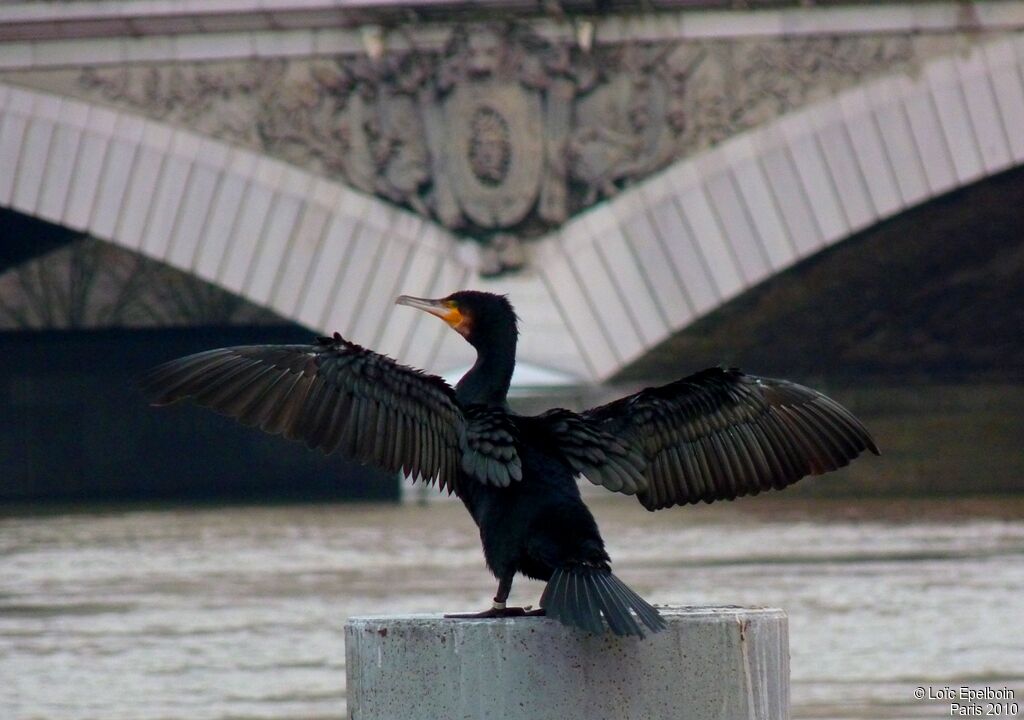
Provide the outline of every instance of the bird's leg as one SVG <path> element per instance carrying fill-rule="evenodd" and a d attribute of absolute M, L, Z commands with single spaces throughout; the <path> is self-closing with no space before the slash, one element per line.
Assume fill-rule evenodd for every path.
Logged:
<path fill-rule="evenodd" d="M 534 616 L 544 615 L 544 610 L 518 607 L 506 607 L 506 602 L 511 590 L 514 572 L 500 578 L 497 591 L 490 609 L 478 613 L 456 614 L 446 614 L 444 618 L 465 619 L 475 619 L 509 617 Z"/>

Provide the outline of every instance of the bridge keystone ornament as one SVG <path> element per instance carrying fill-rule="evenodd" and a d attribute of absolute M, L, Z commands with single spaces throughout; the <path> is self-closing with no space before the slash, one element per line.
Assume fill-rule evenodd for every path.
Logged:
<path fill-rule="evenodd" d="M 536 202 L 543 169 L 543 104 L 540 88 L 528 86 L 529 73 L 525 60 L 525 50 L 513 35 L 509 40 L 490 29 L 481 31 L 456 33 L 442 68 L 445 84 L 451 89 L 441 97 L 446 127 L 445 134 L 427 132 L 429 137 L 443 137 L 445 142 L 431 147 L 431 154 L 436 157 L 448 154 L 447 175 L 434 175 L 434 184 L 447 184 L 451 191 L 438 197 L 451 197 L 468 220 L 484 229 L 506 228 L 520 223 Z M 438 215 L 453 217 L 452 208 L 444 208 Z M 462 225 L 461 219 L 449 225 Z"/>

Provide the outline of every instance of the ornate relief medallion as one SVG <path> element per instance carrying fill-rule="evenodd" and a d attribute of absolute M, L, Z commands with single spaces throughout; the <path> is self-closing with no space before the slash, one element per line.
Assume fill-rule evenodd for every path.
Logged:
<path fill-rule="evenodd" d="M 537 198 L 543 165 L 543 141 L 542 107 L 539 95 L 520 86 L 496 82 L 459 86 L 445 102 L 450 179 L 453 191 L 462 210 L 471 221 L 485 228 L 509 227 L 521 221 L 531 209 Z"/>

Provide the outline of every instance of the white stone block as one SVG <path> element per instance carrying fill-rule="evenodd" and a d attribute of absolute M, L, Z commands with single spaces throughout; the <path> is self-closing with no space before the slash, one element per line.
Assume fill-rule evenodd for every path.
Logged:
<path fill-rule="evenodd" d="M 802 257 L 818 250 L 824 243 L 808 199 L 789 154 L 784 145 L 762 149 L 761 165 L 785 223 L 790 237 L 798 255 Z"/>
<path fill-rule="evenodd" d="M 286 176 L 287 171 L 292 168 L 285 163 L 270 156 L 260 155 L 253 171 L 253 180 L 258 184 L 263 186 L 272 191 L 275 191 L 281 188 Z"/>
<path fill-rule="evenodd" d="M 880 217 L 886 217 L 900 210 L 903 204 L 892 166 L 889 160 L 866 90 L 862 87 L 842 93 L 838 98 L 845 128 L 850 140 L 852 152 L 865 179 L 873 207 Z"/>
<path fill-rule="evenodd" d="M 27 214 L 34 214 L 39 200 L 44 172 L 49 158 L 51 141 L 54 131 L 54 121 L 37 115 L 29 119 L 24 135 L 24 144 L 18 164 L 12 202 L 13 207 Z"/>
<path fill-rule="evenodd" d="M 776 270 L 786 267 L 796 260 L 797 254 L 773 194 L 757 156 L 752 153 L 744 153 L 742 159 L 734 159 L 731 172 L 760 238 L 772 268 Z"/>
<path fill-rule="evenodd" d="M 264 184 L 252 181 L 247 186 L 245 196 L 238 214 L 225 256 L 218 273 L 217 280 L 221 285 L 235 293 L 241 293 L 243 289 L 258 248 L 262 241 L 263 232 L 269 213 L 275 202 L 275 196 L 272 189 Z"/>
<path fill-rule="evenodd" d="M 875 117 L 888 160 L 904 206 L 913 206 L 929 196 L 930 190 L 922 159 L 914 137 L 906 110 L 902 102 L 901 83 L 889 79 L 869 84 L 867 88 L 867 96 Z"/>
<path fill-rule="evenodd" d="M 123 45 L 124 61 L 132 63 L 139 62 L 165 61 L 175 58 L 176 40 L 173 36 L 151 36 L 136 38 L 126 38 L 122 40 Z"/>
<path fill-rule="evenodd" d="M 606 202 L 612 210 L 623 222 L 637 213 L 643 212 L 646 207 L 645 197 L 643 193 L 643 182 L 635 186 L 639 189 L 619 193 Z M 670 174 L 679 163 L 678 162 L 665 170 L 665 174 Z"/>
<path fill-rule="evenodd" d="M 617 357 L 620 362 L 633 355 L 644 347 L 643 343 L 637 332 L 634 321 L 626 310 L 621 294 L 612 278 L 612 274 L 599 253 L 595 245 L 590 244 L 580 250 L 567 256 L 574 274 Z"/>
<path fill-rule="evenodd" d="M 371 226 L 384 233 L 389 231 L 398 212 L 389 205 L 384 202 L 373 197 L 365 196 L 366 209 L 364 216 L 364 223 Z"/>
<path fill-rule="evenodd" d="M 152 199 L 152 205 L 140 247 L 141 251 L 151 257 L 161 260 L 165 258 L 168 252 L 170 240 L 175 231 L 180 216 L 179 209 L 190 179 L 192 161 L 175 154 L 168 154 L 163 160 L 162 169 L 155 194 Z"/>
<path fill-rule="evenodd" d="M 745 284 L 749 285 L 757 282 L 769 273 L 769 261 L 750 219 L 749 212 L 737 191 L 730 173 L 726 171 L 707 177 L 706 184 L 709 200 L 724 231 L 723 236 L 729 245 L 731 252 Z"/>
<path fill-rule="evenodd" d="M 15 69 L 24 68 L 32 66 L 34 59 L 34 52 L 33 43 L 29 42 L 7 42 L 5 43 L 0 43 L 0 68 L 9 69 Z"/>
<path fill-rule="evenodd" d="M 303 203 L 299 198 L 292 195 L 279 194 L 274 202 L 258 246 L 257 255 L 248 274 L 244 289 L 245 295 L 255 302 L 262 304 L 268 303 L 272 295 L 286 257 L 290 251 L 292 239 Z"/>
<path fill-rule="evenodd" d="M 167 262 L 183 269 L 191 269 L 203 231 L 207 223 L 211 206 L 215 197 L 221 176 L 221 172 L 197 161 L 193 166 L 179 212 L 179 216 L 174 235 L 170 240 L 169 247 L 166 257 Z"/>
<path fill-rule="evenodd" d="M 6 205 L 10 203 L 14 190 L 14 185 L 25 133 L 28 121 L 26 116 L 14 111 L 9 104 L 0 120 L 0 204 Z"/>
<path fill-rule="evenodd" d="M 317 55 L 344 55 L 364 52 L 362 41 L 358 33 L 344 28 L 320 28 L 312 31 L 313 39 L 313 53 Z"/>
<path fill-rule="evenodd" d="M 82 135 L 81 128 L 71 123 L 59 123 L 56 128 L 51 146 L 49 163 L 43 180 L 41 195 L 37 212 L 39 216 L 51 222 L 60 222 L 63 216 L 70 188 Z"/>
<path fill-rule="evenodd" d="M 318 203 L 306 202 L 298 226 L 292 240 L 291 248 L 283 267 L 270 304 L 285 316 L 291 316 L 295 313 L 313 263 L 326 234 L 330 213 Z"/>
<path fill-rule="evenodd" d="M 1024 74 L 1018 62 L 1013 44 L 1009 39 L 986 45 L 985 50 L 989 76 L 995 97 L 1007 135 L 1011 153 L 1015 162 L 1024 162 Z"/>
<path fill-rule="evenodd" d="M 393 214 L 387 236 L 390 239 L 408 245 L 416 244 L 427 220 L 417 215 L 403 210 L 398 210 Z"/>
<path fill-rule="evenodd" d="M 1010 166 L 1013 161 L 1008 142 L 1007 132 L 999 112 L 983 51 L 978 50 L 965 57 L 954 58 L 970 121 L 977 141 L 985 171 L 990 174 L 996 173 Z M 1018 123 L 1020 132 L 1024 134 L 1024 117 Z"/>
<path fill-rule="evenodd" d="M 927 86 L 922 84 L 911 84 L 909 80 L 900 78 L 893 89 L 902 95 L 903 104 L 915 144 L 918 150 L 931 195 L 937 195 L 956 187 L 957 178 L 944 133 L 935 109 L 935 102 Z"/>
<path fill-rule="evenodd" d="M 314 180 L 312 186 L 307 194 L 307 200 L 333 213 L 337 208 L 341 201 L 342 188 L 339 184 L 314 175 Z"/>
<path fill-rule="evenodd" d="M 198 245 L 198 250 L 193 261 L 193 270 L 199 276 L 210 281 L 216 280 L 229 242 L 233 235 L 248 184 L 244 178 L 225 170 L 221 177 L 210 208 L 204 230 Z"/>
<path fill-rule="evenodd" d="M 788 149 L 824 241 L 829 242 L 845 237 L 851 228 L 835 189 L 835 183 L 810 122 L 810 110 L 804 110 L 782 118 L 779 127 L 788 141 Z"/>
<path fill-rule="evenodd" d="M 399 293 L 395 290 L 402 285 L 412 248 L 407 242 L 385 237 L 380 240 L 382 247 L 379 252 L 376 265 L 369 275 L 367 284 L 361 294 L 362 304 L 352 330 L 352 337 L 370 347 L 377 348 L 387 320 L 394 312 L 394 299 Z"/>
<path fill-rule="evenodd" d="M 987 28 L 1006 28 L 1018 30 L 1024 25 L 1024 4 L 1017 2 L 999 2 L 995 3 L 978 3 L 974 8 L 980 24 Z"/>
<path fill-rule="evenodd" d="M 428 248 L 436 252 L 447 255 L 455 253 L 456 249 L 455 247 L 456 243 L 453 237 L 449 233 L 439 226 L 434 223 L 427 223 L 419 237 L 418 242 Z"/>
<path fill-rule="evenodd" d="M 786 20 L 783 13 L 768 11 L 755 12 L 711 11 L 706 10 L 701 12 L 688 14 L 686 21 L 686 29 L 691 36 L 705 38 L 747 36 L 773 36 L 781 34 L 785 31 Z"/>
<path fill-rule="evenodd" d="M 419 297 L 425 297 L 430 293 L 435 277 L 438 273 L 441 262 L 441 255 L 419 243 L 413 246 L 405 274 L 395 291 L 395 296 L 403 294 Z M 394 312 L 389 315 L 378 345 L 379 351 L 404 362 L 406 358 L 406 350 L 411 335 L 414 330 L 417 313 L 411 310 L 407 312 Z"/>
<path fill-rule="evenodd" d="M 651 209 L 651 215 L 674 263 L 695 311 L 700 314 L 715 306 L 721 297 L 731 294 L 743 286 L 743 278 L 726 242 L 723 232 L 703 186 L 698 184 L 680 193 L 676 199 L 668 200 Z"/>
<path fill-rule="evenodd" d="M 924 73 L 930 87 L 935 106 L 959 183 L 965 185 L 983 176 L 984 170 L 979 152 L 975 129 L 972 125 L 966 107 L 958 75 L 952 58 L 940 58 L 929 63 L 925 68 Z"/>
<path fill-rule="evenodd" d="M 613 371 L 617 365 L 617 358 L 606 337 L 605 332 L 596 316 L 567 259 L 561 252 L 560 244 L 553 242 L 538 255 L 537 270 L 551 295 L 556 301 L 564 318 L 572 318 L 569 324 L 580 353 L 593 377 L 601 377 Z"/>
<path fill-rule="evenodd" d="M 922 31 L 930 31 L 948 29 L 958 25 L 961 10 L 954 5 L 934 3 L 920 3 L 912 6 L 912 14 L 911 27 L 907 30 Z"/>
<path fill-rule="evenodd" d="M 96 105 L 90 105 L 88 108 L 87 127 L 90 132 L 107 136 L 113 136 L 119 127 L 120 114 L 110 109 Z M 141 119 L 135 124 L 141 129 Z"/>
<path fill-rule="evenodd" d="M 813 116 L 819 143 L 850 229 L 854 231 L 867 226 L 876 220 L 877 216 L 868 191 L 866 180 L 862 175 L 843 121 L 839 104 L 833 100 Z"/>
<path fill-rule="evenodd" d="M 338 329 L 325 326 L 323 320 L 334 297 L 335 286 L 340 275 L 354 235 L 361 221 L 361 216 L 352 214 L 351 201 L 355 194 L 348 193 L 329 222 L 325 236 L 298 304 L 298 320 L 310 327 L 329 332 Z"/>
<path fill-rule="evenodd" d="M 50 122 L 55 122 L 60 118 L 62 107 L 62 101 L 58 96 L 45 93 L 33 93 L 34 97 L 32 107 L 32 113 L 33 117 L 46 120 Z"/>
<path fill-rule="evenodd" d="M 110 142 L 106 152 L 102 174 L 99 178 L 99 186 L 88 221 L 90 232 L 98 237 L 109 239 L 113 237 L 121 211 L 138 148 L 138 140 L 124 137 L 120 132 L 124 123 L 118 122 L 114 137 Z M 135 126 L 141 132 L 141 122 Z"/>
<path fill-rule="evenodd" d="M 664 632 L 641 639 L 589 634 L 545 618 L 481 620 L 449 620 L 429 615 L 350 618 L 345 627 L 348 715 L 359 720 L 407 720 L 411 717 L 520 720 L 566 720 L 572 718 L 631 720 L 783 720 L 789 718 L 789 660 L 787 620 L 783 611 L 765 608 L 689 607 L 660 609 L 669 626 Z"/>
<path fill-rule="evenodd" d="M 130 127 L 132 140 L 138 135 L 138 143 L 126 182 L 127 186 L 124 192 L 124 201 L 120 208 L 120 214 L 113 231 L 121 245 L 134 249 L 141 248 L 158 189 L 158 185 L 173 136 L 173 129 L 153 121 L 142 121 L 139 125 Z"/>
<path fill-rule="evenodd" d="M 679 169 L 686 169 L 690 165 L 684 161 L 673 166 L 667 171 L 656 174 L 645 180 L 637 185 L 648 207 L 661 202 L 664 198 L 676 195 L 680 189 L 680 183 L 688 179 L 691 183 L 697 180 L 692 172 L 680 176 Z"/>
<path fill-rule="evenodd" d="M 367 338 L 358 338 L 351 336 L 361 308 L 365 300 L 365 290 L 377 265 L 384 244 L 382 231 L 364 220 L 356 231 L 344 262 L 339 270 L 339 277 L 336 294 L 321 324 L 338 331 L 346 337 L 365 345 L 369 344 Z"/>
<path fill-rule="evenodd" d="M 648 279 L 640 270 L 636 257 L 615 216 L 606 204 L 601 204 L 586 213 L 583 219 L 589 226 L 593 235 L 598 238 L 596 246 L 606 266 L 610 269 L 611 277 L 617 286 L 644 345 L 649 346 L 663 338 L 668 329 L 654 300 Z"/>
<path fill-rule="evenodd" d="M 83 230 L 88 226 L 105 164 L 110 142 L 109 136 L 95 133 L 91 128 L 82 135 L 77 160 L 74 166 L 72 179 L 63 219 L 63 224 L 77 230 Z"/>
<path fill-rule="evenodd" d="M 311 55 L 314 49 L 313 34 L 310 30 L 293 30 L 289 31 L 269 31 L 252 33 L 253 51 L 256 56 L 278 57 L 283 56 L 304 56 Z"/>
<path fill-rule="evenodd" d="M 121 62 L 124 58 L 123 44 L 118 39 L 104 38 L 83 38 L 46 41 L 37 41 L 33 43 L 33 67 L 66 67 L 76 68 L 86 64 L 111 63 Z"/>
<path fill-rule="evenodd" d="M 223 55 L 218 52 L 220 45 L 220 40 L 230 38 L 231 34 L 227 33 L 208 34 L 204 33 L 194 33 L 198 26 L 188 29 L 182 34 L 174 34 L 172 44 L 173 59 L 180 61 L 205 60 L 213 56 L 223 60 Z M 228 45 L 232 45 L 229 40 Z"/>
<path fill-rule="evenodd" d="M 794 14 L 801 12 L 813 18 L 821 18 L 820 26 L 816 28 L 817 32 L 826 34 L 833 33 L 869 34 L 874 33 L 888 33 L 906 31 L 912 20 L 910 7 L 898 5 L 878 5 L 860 6 L 852 5 L 823 8 L 818 12 L 803 10 L 793 10 Z"/>
<path fill-rule="evenodd" d="M 689 301 L 683 290 L 681 282 L 675 271 L 659 236 L 644 209 L 639 210 L 627 218 L 623 218 L 623 231 L 639 263 L 643 273 L 653 290 L 655 297 L 669 327 L 678 328 L 693 316 Z"/>
<path fill-rule="evenodd" d="M 215 32 L 195 35 L 186 35 L 175 38 L 175 58 L 179 60 L 213 60 L 250 57 L 254 52 L 254 42 L 249 32 Z"/>

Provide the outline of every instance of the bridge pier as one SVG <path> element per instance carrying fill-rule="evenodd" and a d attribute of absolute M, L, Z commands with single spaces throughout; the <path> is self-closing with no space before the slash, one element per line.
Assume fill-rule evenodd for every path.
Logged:
<path fill-rule="evenodd" d="M 669 628 L 643 639 L 591 635 L 545 618 L 482 620 L 446 620 L 436 615 L 353 617 L 346 626 L 348 716 L 354 720 L 408 720 L 414 717 L 519 720 L 570 720 L 577 718 L 640 720 L 727 718 L 733 719 L 780 720 L 789 717 L 789 664 L 787 620 L 781 609 L 726 607 L 661 607 Z"/>

